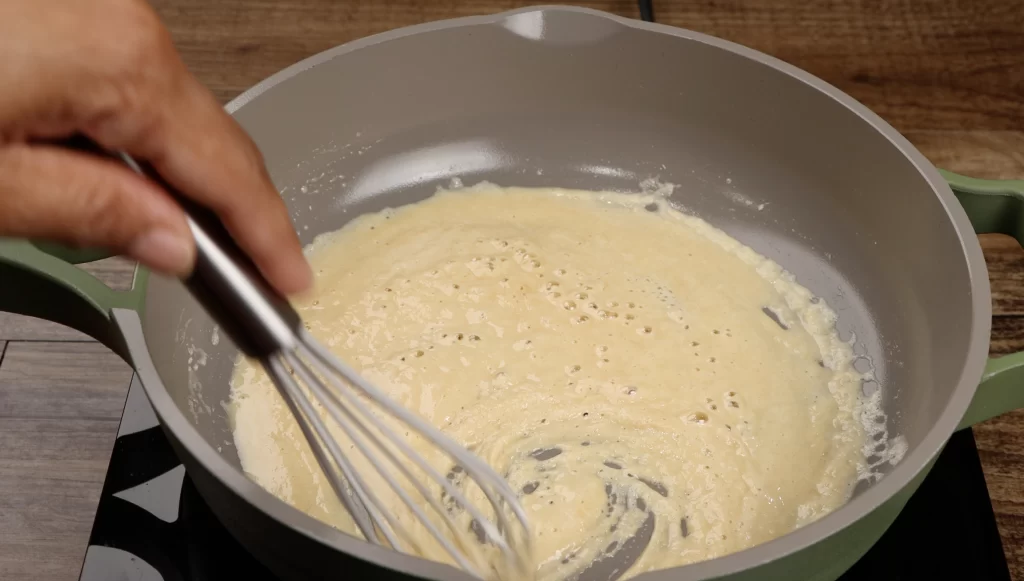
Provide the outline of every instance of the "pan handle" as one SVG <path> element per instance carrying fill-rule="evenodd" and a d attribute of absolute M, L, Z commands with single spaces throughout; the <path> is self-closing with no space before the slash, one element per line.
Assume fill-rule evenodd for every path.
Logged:
<path fill-rule="evenodd" d="M 985 180 L 972 178 L 940 170 L 967 214 L 977 234 L 998 233 L 1012 236 L 1024 246 L 1024 180 Z M 1024 407 L 1024 351 L 989 359 L 977 391 L 958 428 L 966 428 L 1006 412 Z"/>
<path fill-rule="evenodd" d="M 108 253 L 90 249 L 80 250 L 47 243 L 35 243 L 27 240 L 0 237 L 0 310 L 49 320 L 74 328 L 95 338 L 130 363 L 127 346 L 113 318 L 113 311 L 120 308 L 141 312 L 148 271 L 140 266 L 136 268 L 132 289 L 125 291 L 115 291 L 76 265 L 108 257 Z"/>

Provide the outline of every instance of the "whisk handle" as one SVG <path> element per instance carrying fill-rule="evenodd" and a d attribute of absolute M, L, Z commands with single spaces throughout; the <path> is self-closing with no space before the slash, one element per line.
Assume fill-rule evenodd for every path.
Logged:
<path fill-rule="evenodd" d="M 248 256 L 238 246 L 220 221 L 212 212 L 193 203 L 182 204 L 185 209 L 197 249 L 195 266 L 191 275 L 183 281 L 192 294 L 221 326 L 243 352 L 250 357 L 264 358 L 276 352 L 294 348 L 297 341 L 297 332 L 302 323 L 301 318 L 288 301 L 272 288 Z"/>
<path fill-rule="evenodd" d="M 108 152 L 84 136 L 76 136 L 61 142 L 62 146 L 93 154 L 114 158 L 164 188 L 184 208 L 196 247 L 196 259 L 193 271 L 183 282 L 191 293 L 224 330 L 240 350 L 250 357 L 263 358 L 283 349 L 295 347 L 301 319 L 286 299 L 272 288 L 246 253 L 240 248 L 214 213 L 181 194 L 149 166 L 138 162 L 126 154 Z"/>

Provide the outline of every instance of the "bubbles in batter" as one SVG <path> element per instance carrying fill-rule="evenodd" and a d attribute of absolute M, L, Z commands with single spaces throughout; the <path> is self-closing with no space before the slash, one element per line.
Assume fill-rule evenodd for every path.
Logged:
<path fill-rule="evenodd" d="M 627 576 L 725 555 L 783 535 L 834 510 L 848 499 L 859 474 L 867 472 L 868 433 L 860 412 L 874 400 L 861 393 L 862 374 L 853 369 L 850 346 L 836 336 L 834 313 L 778 266 L 703 221 L 674 211 L 658 196 L 483 186 L 441 193 L 417 204 L 358 218 L 341 231 L 320 237 L 307 252 L 318 276 L 315 293 L 297 306 L 312 333 L 392 397 L 444 430 L 504 474 L 519 495 L 533 525 L 537 579 L 586 578 L 585 571 L 604 566 L 629 567 Z M 261 486 L 299 509 L 355 535 L 356 528 L 332 492 L 289 413 L 268 379 L 251 362 L 241 361 L 233 383 L 234 435 L 244 470 Z M 438 465 L 456 484 L 462 479 L 455 466 Z M 394 512 L 410 517 L 396 500 Z M 448 562 L 441 552 L 427 556 Z"/>

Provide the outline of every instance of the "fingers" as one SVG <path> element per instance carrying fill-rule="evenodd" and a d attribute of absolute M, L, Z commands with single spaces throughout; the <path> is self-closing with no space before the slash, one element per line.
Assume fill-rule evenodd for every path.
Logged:
<path fill-rule="evenodd" d="M 159 70 L 160 75 L 138 74 L 125 81 L 135 89 L 122 92 L 122 103 L 118 109 L 99 116 L 85 129 L 88 134 L 109 149 L 125 151 L 150 163 L 166 181 L 182 193 L 215 211 L 239 245 L 253 260 L 271 284 L 284 294 L 291 294 L 309 289 L 313 277 L 282 199 L 271 182 L 258 149 L 241 127 L 227 114 L 208 91 L 188 72 L 175 51 L 168 35 L 157 23 L 153 31 L 137 42 L 147 55 L 148 70 Z"/>
<path fill-rule="evenodd" d="M 159 188 L 116 162 L 51 146 L 14 144 L 0 148 L 0 232 L 13 236 L 50 239 L 74 245 L 103 247 L 129 256 L 158 271 L 182 277 L 191 271 L 195 253 L 193 240 L 180 207 Z"/>
<path fill-rule="evenodd" d="M 249 254 L 268 280 L 282 293 L 290 294 L 307 290 L 312 283 L 312 275 L 284 203 L 267 174 L 262 157 L 254 143 L 203 87 L 190 76 L 186 76 L 174 96 L 168 100 L 164 118 L 152 125 L 152 130 L 133 143 L 123 144 L 127 151 L 137 150 L 174 187 L 217 213 L 239 245 Z"/>
<path fill-rule="evenodd" d="M 108 149 L 124 151 L 149 163 L 177 190 L 216 211 L 234 238 L 278 290 L 286 295 L 309 288 L 313 278 L 283 203 L 268 176 L 261 157 L 252 141 L 187 70 L 156 14 L 144 0 L 39 0 L 32 2 L 0 2 L 0 52 L 5 53 L 5 66 L 0 68 L 0 87 L 18 87 L 19 91 L 0 92 L 0 151 L 13 143 L 84 133 Z"/>

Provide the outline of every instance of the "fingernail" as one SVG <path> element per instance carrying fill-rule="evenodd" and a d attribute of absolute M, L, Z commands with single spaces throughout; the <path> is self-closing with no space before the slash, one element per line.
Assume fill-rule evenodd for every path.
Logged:
<path fill-rule="evenodd" d="M 303 259 L 300 264 L 296 266 L 296 284 L 300 292 L 305 292 L 310 290 L 313 284 L 314 276 L 311 265 L 309 264 L 307 260 Z"/>
<path fill-rule="evenodd" d="M 154 229 L 141 234 L 130 246 L 128 250 L 132 257 L 153 269 L 181 276 L 189 274 L 192 268 L 194 259 L 194 245 L 190 239 L 173 231 L 166 229 Z"/>
<path fill-rule="evenodd" d="M 279 276 L 276 286 L 280 293 L 290 296 L 303 296 L 310 291 L 313 283 L 314 276 L 310 264 L 303 258 L 285 263 L 283 270 L 278 271 Z"/>

